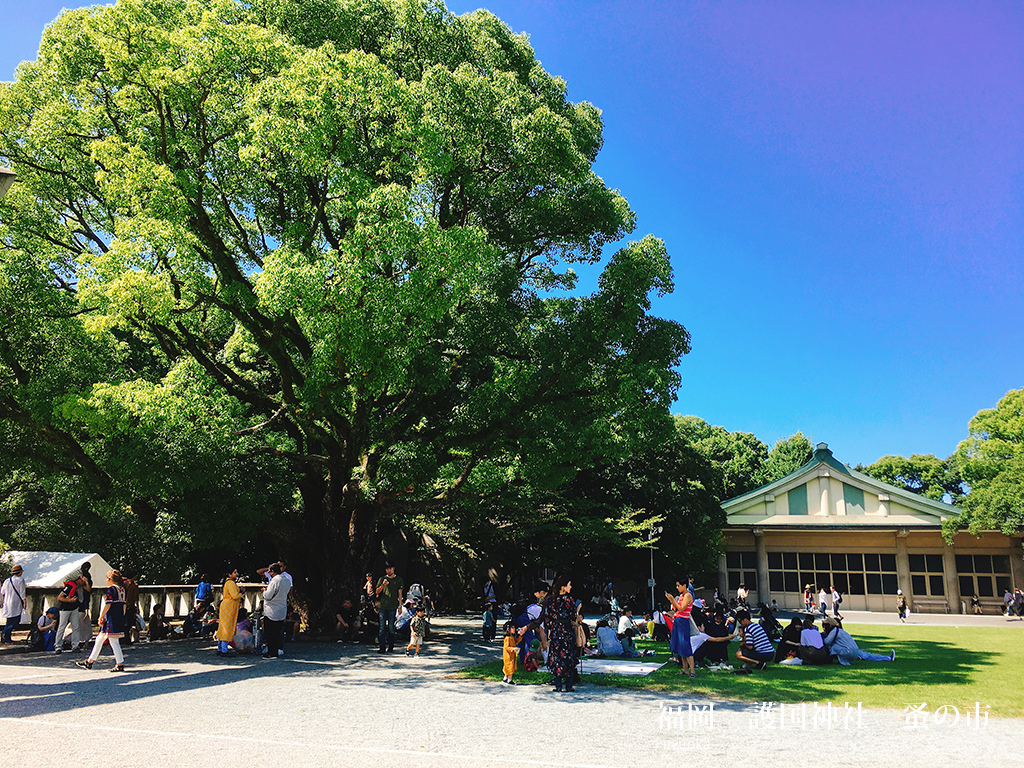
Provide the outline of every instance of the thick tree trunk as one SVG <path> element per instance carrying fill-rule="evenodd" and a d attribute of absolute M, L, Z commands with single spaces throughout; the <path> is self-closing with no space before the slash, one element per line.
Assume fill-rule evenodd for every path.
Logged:
<path fill-rule="evenodd" d="M 345 505 L 345 495 L 316 468 L 304 474 L 298 483 L 304 509 L 301 518 L 301 526 L 287 532 L 279 542 L 290 571 L 296 579 L 293 603 L 297 606 L 314 633 L 334 630 L 336 611 L 345 597 L 350 597 L 357 603 L 365 575 L 373 564 L 375 554 L 379 547 L 375 548 L 377 507 L 369 503 Z"/>

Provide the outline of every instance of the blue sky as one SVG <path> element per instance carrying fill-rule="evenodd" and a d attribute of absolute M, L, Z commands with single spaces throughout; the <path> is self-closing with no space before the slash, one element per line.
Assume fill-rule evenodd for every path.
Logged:
<path fill-rule="evenodd" d="M 674 410 L 735 430 L 750 431 L 769 444 L 796 431 L 828 443 L 841 461 L 869 463 L 886 454 L 934 453 L 944 458 L 965 437 L 969 418 L 1024 382 L 1024 53 L 1024 5 L 1011 2 L 735 2 L 450 0 L 457 14 L 486 6 L 518 32 L 526 31 L 544 68 L 568 81 L 570 99 L 590 101 L 603 111 L 606 140 L 596 168 L 608 185 L 621 190 L 639 216 L 635 238 L 651 232 L 666 241 L 675 269 L 676 291 L 655 303 L 655 312 L 682 322 L 692 334 L 693 350 L 679 366 L 683 382 Z M 0 78 L 9 80 L 18 61 L 34 57 L 42 29 L 67 2 L 0 0 L 7 33 L 0 59 Z"/>

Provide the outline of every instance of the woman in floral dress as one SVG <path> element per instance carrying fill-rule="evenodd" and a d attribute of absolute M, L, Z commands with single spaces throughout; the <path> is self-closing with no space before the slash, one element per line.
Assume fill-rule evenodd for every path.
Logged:
<path fill-rule="evenodd" d="M 554 677 L 555 690 L 561 692 L 563 688 L 567 692 L 572 692 L 579 651 L 576 644 L 575 626 L 577 618 L 577 610 L 575 602 L 571 596 L 571 581 L 565 574 L 555 580 L 544 602 L 540 616 L 542 645 L 547 647 L 547 664 Z"/>
<path fill-rule="evenodd" d="M 107 587 L 99 619 L 99 633 L 96 637 L 94 647 L 88 659 L 75 663 L 86 669 L 92 669 L 94 663 L 98 658 L 104 644 L 109 641 L 115 657 L 115 665 L 110 672 L 124 672 L 124 660 L 119 641 L 124 634 L 125 596 L 122 577 L 119 571 L 111 570 L 106 575 Z"/>

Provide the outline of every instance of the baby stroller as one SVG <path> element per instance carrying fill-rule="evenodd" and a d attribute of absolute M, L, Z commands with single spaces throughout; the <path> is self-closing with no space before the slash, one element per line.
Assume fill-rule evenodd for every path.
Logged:
<path fill-rule="evenodd" d="M 263 652 L 263 630 L 262 621 L 263 617 L 262 604 L 254 609 L 250 617 L 251 630 L 253 637 L 253 645 L 256 653 L 259 654 Z"/>
<path fill-rule="evenodd" d="M 783 628 L 780 622 L 775 618 L 774 614 L 769 606 L 762 602 L 759 605 L 759 622 L 770 640 L 777 643 L 781 640 L 783 632 Z"/>

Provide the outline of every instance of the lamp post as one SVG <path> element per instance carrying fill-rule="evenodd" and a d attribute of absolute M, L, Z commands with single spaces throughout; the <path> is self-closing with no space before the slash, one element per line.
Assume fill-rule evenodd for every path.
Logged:
<path fill-rule="evenodd" d="M 7 168 L 0 167 L 0 198 L 4 197 L 17 177 L 13 171 Z"/>
<path fill-rule="evenodd" d="M 652 614 L 656 610 L 655 597 L 655 585 L 653 559 L 653 538 L 663 532 L 663 527 L 657 526 L 650 530 L 648 535 L 650 556 L 650 575 L 649 584 L 651 591 L 651 608 Z"/>

